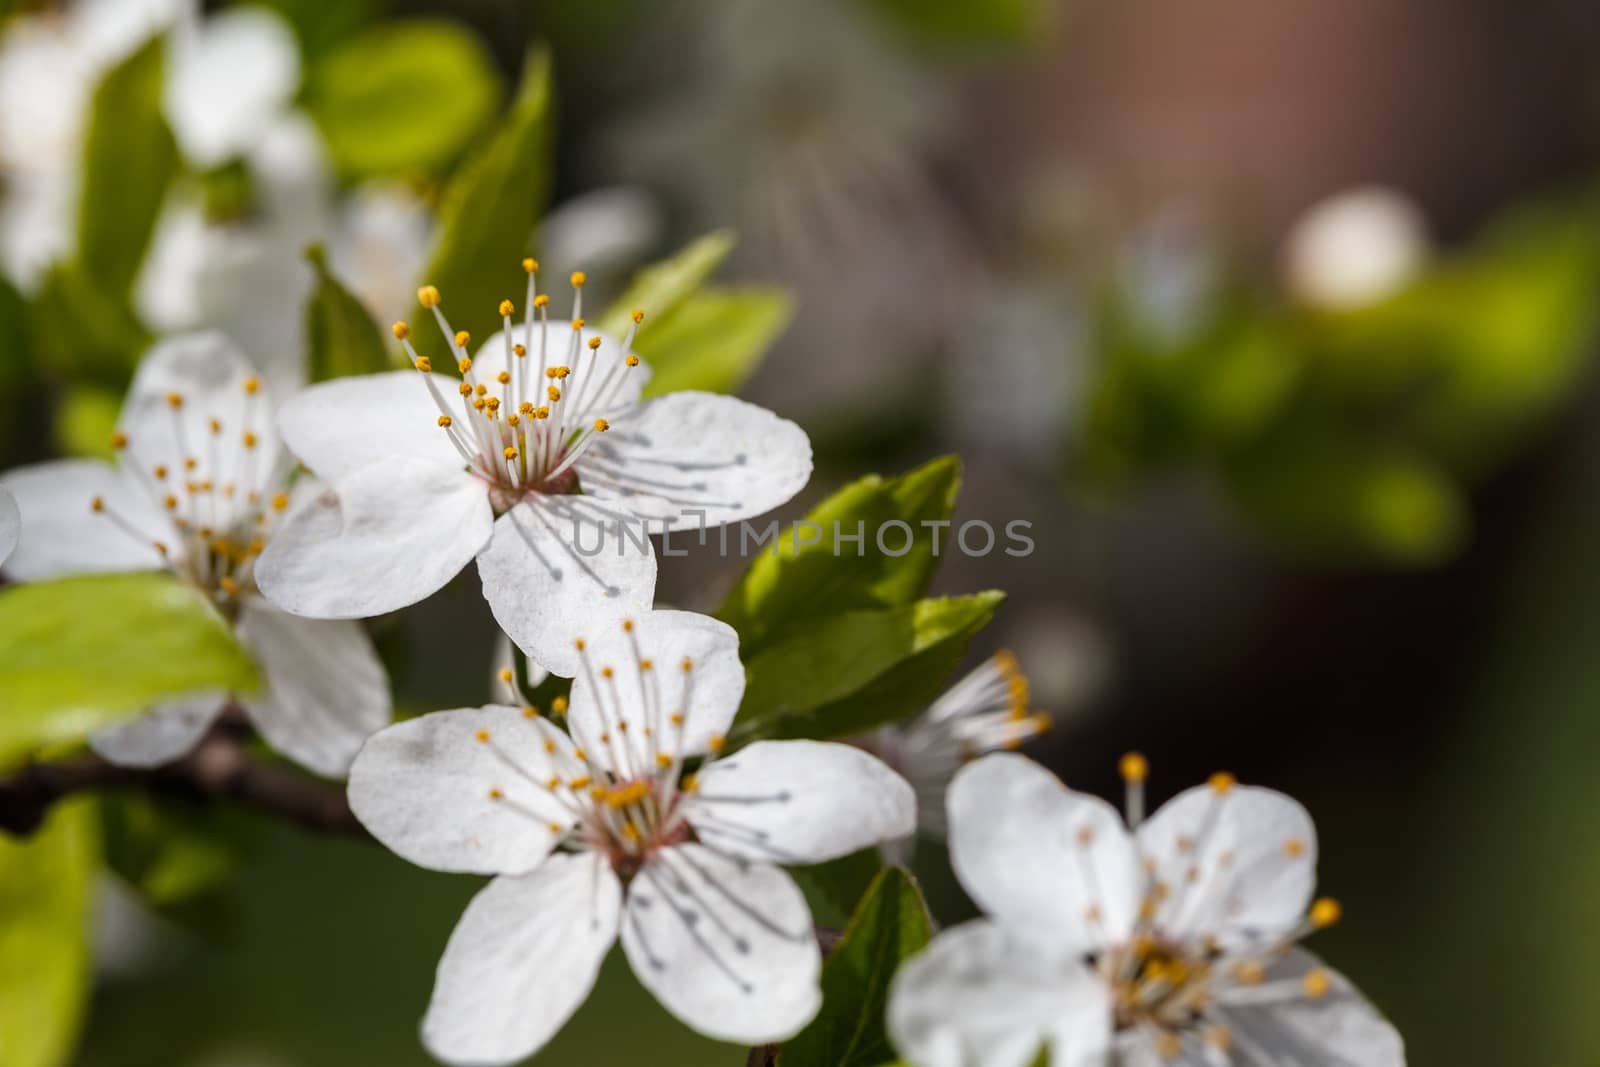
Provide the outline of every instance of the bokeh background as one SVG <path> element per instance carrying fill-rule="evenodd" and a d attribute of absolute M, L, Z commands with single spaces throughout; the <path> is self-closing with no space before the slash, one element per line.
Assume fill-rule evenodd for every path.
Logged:
<path fill-rule="evenodd" d="M 383 186 L 391 214 L 275 215 L 259 184 L 247 206 L 229 205 L 231 161 L 195 170 L 214 245 L 326 242 L 351 274 L 420 268 L 443 171 L 472 152 L 514 89 L 531 41 L 549 45 L 558 121 L 551 199 L 538 253 L 560 271 L 586 266 L 601 291 L 617 292 L 633 270 L 713 228 L 739 232 L 722 283 L 788 289 L 793 301 L 752 328 L 782 332 L 741 393 L 804 424 L 818 451 L 817 479 L 793 511 L 868 470 L 892 474 L 949 451 L 966 464 L 958 520 L 1031 521 L 1037 549 L 1029 558 L 947 556 L 935 590 L 1004 589 L 1010 597 L 971 655 L 1012 647 L 1058 727 L 1028 750 L 1077 787 L 1116 796 L 1115 758 L 1135 747 L 1151 757 L 1158 798 L 1221 768 L 1294 794 L 1321 829 L 1321 887 L 1343 900 L 1348 920 L 1315 946 L 1393 1017 L 1419 1066 L 1600 1063 L 1592 962 L 1600 946 L 1600 574 L 1600 461 L 1594 335 L 1600 280 L 1600 9 L 1581 0 L 1216 0 L 1201 4 L 1090 0 L 454 0 L 273 0 L 301 57 L 297 100 L 332 147 L 333 198 L 345 206 Z M 427 1064 L 415 1035 L 437 957 L 475 881 L 419 871 L 367 844 L 312 838 L 239 812 L 159 810 L 133 797 L 107 800 L 115 866 L 148 877 L 103 883 L 94 996 L 77 1062 L 88 1067 L 316 1067 Z M 53 344 L 16 309 L 50 283 L 12 277 L 0 441 L 4 465 L 98 447 L 121 385 L 101 364 L 33 359 Z M 487 693 L 494 632 L 470 574 L 425 607 L 379 624 L 402 707 L 478 704 Z M 596 995 L 537 1062 L 587 1066 L 740 1064 L 745 1051 L 703 1041 L 668 1019 L 614 958 Z M 395 62 L 419 70 L 418 124 L 448 95 L 460 137 L 433 142 L 380 105 L 354 106 L 332 90 L 367 34 L 413 27 Z M 700 552 L 663 570 L 660 600 L 690 608 L 715 606 L 742 566 Z M 178 257 L 141 275 L 140 331 L 220 312 L 159 284 L 184 269 Z M 1 106 L 25 147 L 0 163 L 10 198 L 27 183 L 27 123 L 50 110 L 35 83 L 0 77 Z M 916 859 L 942 920 L 964 914 L 937 845 Z M 10 3 L 0 43 L 68 6 Z M 417 135 L 437 160 L 390 168 L 382 149 Z M 303 320 L 281 312 L 257 327 L 293 349 Z M 183 856 L 149 854 L 151 829 L 187 835 Z"/>

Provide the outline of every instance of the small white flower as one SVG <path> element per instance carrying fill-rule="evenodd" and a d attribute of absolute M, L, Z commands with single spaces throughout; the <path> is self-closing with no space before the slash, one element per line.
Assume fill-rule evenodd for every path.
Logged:
<path fill-rule="evenodd" d="M 1309 816 L 1297 802 L 1272 790 L 1240 786 L 1227 774 L 1181 794 L 1143 822 L 1145 761 L 1134 753 L 1122 761 L 1128 788 L 1127 820 L 1098 798 L 1067 790 L 1050 772 L 1019 756 L 1000 754 L 976 762 L 958 774 L 949 795 L 951 859 L 957 876 L 987 917 L 947 931 L 895 976 L 888 1021 L 895 1046 L 917 1067 L 1024 1067 L 1047 1044 L 1055 1067 L 1159 1065 L 1282 1067 L 1289 1064 L 1400 1067 L 1405 1060 L 1399 1036 L 1346 980 L 1297 947 L 1298 939 L 1339 920 L 1339 906 L 1328 898 L 1312 903 L 1317 839 Z"/>
<path fill-rule="evenodd" d="M 291 613 L 326 618 L 366 617 L 399 609 L 431 595 L 476 557 L 485 597 L 502 629 L 536 662 L 555 673 L 571 677 L 580 665 L 567 636 L 602 616 L 614 619 L 650 608 L 657 564 L 643 524 L 653 532 L 719 525 L 765 512 L 794 496 L 812 471 L 809 441 L 796 425 L 733 397 L 686 391 L 639 403 L 647 368 L 629 350 L 641 311 L 621 344 L 585 327 L 581 306 L 583 274 L 572 275 L 576 295 L 573 321 L 549 320 L 547 296 L 536 293 L 536 263 L 529 259 L 525 322 L 514 327 L 510 300 L 501 304 L 504 329 L 469 356 L 470 336 L 451 330 L 432 286 L 418 294 L 436 318 L 461 378 L 445 377 L 412 347 L 406 323 L 394 327 L 418 371 L 353 377 L 314 385 L 286 404 L 279 421 L 290 450 L 337 491 L 291 518 L 260 560 L 259 579 L 266 595 Z"/>
<path fill-rule="evenodd" d="M 92 95 L 101 77 L 157 32 L 172 31 L 162 109 L 187 160 L 202 167 L 213 167 L 257 144 L 275 118 L 287 108 L 299 83 L 299 53 L 292 31 L 281 18 L 262 8 L 235 8 L 202 20 L 196 0 L 77 0 L 62 11 L 12 18 L 0 38 L 0 172 L 7 186 L 0 207 L 0 265 L 19 286 L 31 290 L 50 264 L 69 255 L 73 242 L 84 137 Z"/>
<path fill-rule="evenodd" d="M 16 580 L 40 580 L 67 575 L 168 568 L 211 596 L 261 666 L 265 689 L 239 702 L 272 747 L 321 775 L 342 775 L 367 735 L 389 722 L 391 709 L 386 676 L 362 628 L 356 623 L 309 621 L 283 613 L 259 597 L 253 576 L 261 552 L 291 509 L 287 464 L 273 426 L 267 391 L 237 349 L 218 334 L 196 334 L 162 341 L 143 358 L 124 404 L 113 441 L 120 463 L 70 459 L 12 470 L 0 482 L 16 498 L 21 518 L 20 538 L 5 570 Z M 95 733 L 89 743 L 107 759 L 133 765 L 159 765 L 191 750 L 220 713 L 228 694 L 201 693 L 157 707 L 140 719 Z"/>
<path fill-rule="evenodd" d="M 1398 292 L 1418 274 L 1430 254 L 1426 222 L 1418 206 L 1401 192 L 1374 185 L 1345 191 L 1313 206 L 1294 224 L 1287 238 L 1285 255 L 1287 280 L 1292 292 L 1307 304 L 1336 311 L 1351 310 L 1372 305 Z"/>
<path fill-rule="evenodd" d="M 717 759 L 745 687 L 734 631 L 714 619 L 682 612 L 654 612 L 605 627 L 595 639 L 574 643 L 582 666 L 573 686 L 566 732 L 527 708 L 493 706 L 435 713 L 385 729 L 371 739 L 353 765 L 348 793 L 354 813 L 379 840 L 411 862 L 431 869 L 498 875 L 471 903 L 445 948 L 422 1035 L 432 1054 L 452 1064 L 504 1064 L 541 1049 L 587 997 L 604 956 L 618 937 L 637 977 L 671 1013 L 705 1035 L 746 1045 L 781 1040 L 801 1030 L 818 1009 L 820 956 L 804 897 L 779 864 L 822 862 L 909 832 L 915 818 L 911 788 L 880 761 L 851 746 L 807 741 L 761 742 Z M 709 753 L 690 776 L 684 765 Z"/>
<path fill-rule="evenodd" d="M 988 659 L 944 693 L 922 713 L 905 722 L 882 727 L 862 743 L 905 777 L 915 790 L 918 803 L 918 830 L 941 837 L 947 831 L 946 794 L 951 780 L 965 763 L 1000 748 L 1014 748 L 1051 727 L 1051 715 L 1029 709 L 1030 689 L 1012 653 L 1003 650 Z"/>

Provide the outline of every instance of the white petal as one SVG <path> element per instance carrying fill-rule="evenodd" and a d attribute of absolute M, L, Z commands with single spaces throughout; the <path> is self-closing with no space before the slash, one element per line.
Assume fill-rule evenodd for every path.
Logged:
<path fill-rule="evenodd" d="M 228 698 L 225 692 L 202 692 L 182 699 L 157 705 L 139 717 L 95 732 L 89 739 L 90 748 L 114 764 L 135 767 L 156 767 L 172 762 L 188 754 L 207 732 L 222 710 Z"/>
<path fill-rule="evenodd" d="M 390 726 L 376 733 L 364 746 L 350 769 L 348 795 L 354 813 L 374 836 L 409 862 L 432 869 L 485 874 L 519 874 L 536 868 L 562 837 L 550 824 L 568 827 L 575 820 L 544 785 L 554 771 L 553 757 L 570 762 L 571 745 L 563 733 L 541 718 L 526 718 L 518 708 L 491 706 L 437 712 Z"/>
<path fill-rule="evenodd" d="M 198 24 L 182 28 L 175 43 L 165 91 L 166 114 L 187 160 L 202 167 L 218 165 L 252 145 L 289 101 L 300 81 L 299 53 L 292 29 L 279 17 L 261 8 L 248 7 L 219 13 Z"/>
<path fill-rule="evenodd" d="M 1301 923 L 1315 887 L 1316 837 L 1311 817 L 1297 801 L 1271 790 L 1237 785 L 1222 793 L 1208 786 L 1195 787 L 1175 797 L 1140 827 L 1137 836 L 1143 859 L 1154 866 L 1156 880 L 1169 888 L 1156 920 L 1166 934 L 1180 938 L 1214 936 L 1230 946 L 1277 939 Z"/>
<path fill-rule="evenodd" d="M 580 668 L 573 639 L 648 610 L 653 599 L 656 570 L 654 551 L 647 539 L 607 525 L 612 521 L 581 496 L 541 497 L 526 498 L 494 522 L 492 539 L 477 559 L 484 594 L 499 625 L 531 659 L 553 673 L 571 678 Z"/>
<path fill-rule="evenodd" d="M 5 488 L 0 488 L 0 565 L 4 564 L 16 546 L 19 538 L 20 512 L 15 498 Z"/>
<path fill-rule="evenodd" d="M 1134 926 L 1143 886 L 1135 845 L 1115 810 L 1098 798 L 1069 791 L 1051 773 L 1024 757 L 1002 753 L 979 759 L 956 774 L 948 796 L 950 861 L 959 880 L 986 915 L 1019 929 L 1046 933 L 1063 947 L 1086 951 L 1125 939 Z"/>
<path fill-rule="evenodd" d="M 232 484 L 240 489 L 232 498 L 220 494 L 211 502 L 225 511 L 209 519 L 212 525 L 226 529 L 245 513 L 247 493 L 275 485 L 283 469 L 279 442 L 272 418 L 272 398 L 259 386 L 255 396 L 246 392 L 246 381 L 257 376 L 255 369 L 233 342 L 217 331 L 172 336 L 156 344 L 142 358 L 118 419 L 118 429 L 128 436 L 127 460 L 147 472 L 162 464 L 169 468 L 174 482 L 183 477 L 212 481 L 219 489 Z M 241 436 L 250 431 L 258 440 L 255 449 L 244 449 Z M 192 459 L 197 466 L 185 473 L 184 461 Z M 181 397 L 181 407 L 173 410 L 171 398 Z"/>
<path fill-rule="evenodd" d="M 263 695 L 242 701 L 247 712 L 270 746 L 318 774 L 341 778 L 366 739 L 389 723 L 392 709 L 386 673 L 360 623 L 306 619 L 289 615 L 259 601 L 244 606 L 237 626 L 241 639 L 257 658 L 266 684 Z"/>
<path fill-rule="evenodd" d="M 602 620 L 574 631 L 586 644 L 583 657 L 588 669 L 578 669 L 572 689 L 567 721 L 576 741 L 604 766 L 612 767 L 613 744 L 600 740 L 604 733 L 613 737 L 617 746 L 626 745 L 632 761 L 625 774 L 650 766 L 658 750 L 676 758 L 707 752 L 712 736 L 725 735 L 739 707 L 746 679 L 738 655 L 738 636 L 731 627 L 707 616 L 680 611 L 643 611 L 624 620 Z M 673 714 L 683 715 L 682 726 L 672 723 Z M 640 670 L 640 660 L 650 660 L 650 670 Z M 615 672 L 612 680 L 603 678 L 606 667 Z M 627 720 L 629 729 L 619 730 L 619 720 Z"/>
<path fill-rule="evenodd" d="M 615 185 L 587 192 L 562 202 L 542 218 L 535 243 L 545 263 L 583 267 L 590 275 L 634 263 L 656 246 L 664 226 L 663 212 L 656 196 L 640 185 Z"/>
<path fill-rule="evenodd" d="M 6 573 L 15 580 L 32 581 L 69 575 L 162 568 L 165 562 L 152 544 L 160 540 L 176 555 L 179 542 L 169 520 L 137 485 L 108 464 L 93 460 L 64 460 L 15 469 L 0 477 L 0 485 L 14 497 L 21 520 L 15 549 L 6 565 Z M 96 495 L 103 498 L 107 511 L 123 518 L 137 530 L 138 537 L 127 532 L 108 514 L 95 514 L 90 508 Z"/>
<path fill-rule="evenodd" d="M 280 431 L 289 450 L 322 479 L 332 482 L 385 458 L 407 456 L 457 467 L 465 466 L 437 422 L 441 413 L 419 371 L 398 371 L 337 379 L 313 385 L 286 401 L 279 414 Z M 436 373 L 430 377 L 449 405 L 458 399 L 458 381 Z"/>
<path fill-rule="evenodd" d="M 722 524 L 762 514 L 790 500 L 808 481 L 813 467 L 810 441 L 799 427 L 765 409 L 732 397 L 696 392 L 682 392 L 651 400 L 616 418 L 611 427 L 576 464 L 584 489 L 604 493 L 637 515 L 665 521 L 671 529 L 691 529 Z"/>
<path fill-rule="evenodd" d="M 1037 940 L 983 919 L 945 931 L 922 953 L 905 962 L 893 979 L 887 1016 L 889 1034 L 898 1053 L 919 1067 L 1030 1067 L 1042 1047 L 1050 1045 L 1052 1067 L 1101 1067 L 1111 1036 L 1111 1004 L 1104 984 L 1077 959 L 1043 950 Z"/>
<path fill-rule="evenodd" d="M 1327 994 L 1317 998 L 1294 994 L 1274 1003 L 1247 1006 L 1229 1002 L 1225 993 L 1210 1014 L 1234 1032 L 1234 1064 L 1238 1067 L 1278 1067 L 1285 1064 L 1315 1064 L 1333 1067 L 1405 1067 L 1404 1047 L 1399 1034 L 1345 977 L 1325 967 L 1314 955 L 1296 948 L 1267 969 L 1264 985 L 1283 984 L 1293 991 L 1303 982 L 1307 971 L 1320 971 L 1331 983 Z"/>
<path fill-rule="evenodd" d="M 364 467 L 294 513 L 270 539 L 254 572 L 264 594 L 281 608 L 295 614 L 324 618 L 358 618 L 378 615 L 416 603 L 444 586 L 484 546 L 494 526 L 484 485 L 461 470 L 408 458 L 393 458 Z"/>
<path fill-rule="evenodd" d="M 616 938 L 623 890 L 607 864 L 591 854 L 559 854 L 530 875 L 498 877 L 475 896 L 453 932 L 439 966 L 432 997 L 422 1028 L 423 1043 L 436 1058 L 451 1065 L 500 1065 L 520 1061 L 544 1046 L 587 998 L 604 957 Z"/>
<path fill-rule="evenodd" d="M 909 784 L 879 759 L 851 745 L 803 740 L 757 742 L 701 770 L 695 792 L 685 800 L 687 815 L 702 840 L 724 852 L 786 864 L 819 863 L 914 833 L 916 822 L 916 800 Z"/>
<path fill-rule="evenodd" d="M 659 851 L 642 869 L 630 888 L 621 941 L 636 976 L 674 1016 L 703 1035 L 740 1044 L 758 1044 L 790 1038 L 810 1021 L 820 1005 L 820 955 L 805 898 L 788 875 L 776 867 L 729 858 L 705 846 L 687 844 Z"/>
<path fill-rule="evenodd" d="M 492 677 L 491 690 L 496 697 L 510 697 L 503 677 L 504 671 L 512 671 L 515 680 L 515 661 L 521 654 L 507 636 L 501 633 L 496 638 L 492 667 Z M 540 666 L 522 657 L 526 670 L 527 689 L 538 688 L 549 676 L 549 672 Z"/>
<path fill-rule="evenodd" d="M 641 392 L 650 377 L 648 365 L 642 362 L 633 367 L 619 366 L 629 353 L 622 349 L 619 341 L 588 327 L 579 331 L 576 357 L 573 353 L 571 320 L 551 320 L 549 324 L 545 367 L 571 366 L 571 374 L 563 384 L 564 404 L 577 401 L 585 412 L 620 417 L 618 413 L 638 403 Z M 473 354 L 473 372 L 479 381 L 492 382 L 507 365 L 506 340 L 503 329 L 490 336 Z M 513 319 L 512 344 L 524 344 L 528 353 L 525 357 L 511 357 L 517 364 L 516 374 L 538 377 L 543 328 L 536 318 L 530 336 L 520 321 Z M 536 404 L 546 382 L 540 378 L 532 398 Z M 593 338 L 600 338 L 601 346 L 592 353 L 587 346 Z"/>

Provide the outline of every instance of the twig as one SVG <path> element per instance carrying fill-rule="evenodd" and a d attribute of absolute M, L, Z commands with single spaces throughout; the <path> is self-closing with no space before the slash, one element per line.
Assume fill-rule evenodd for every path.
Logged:
<path fill-rule="evenodd" d="M 286 766 L 262 762 L 251 756 L 236 716 L 225 716 L 189 754 L 168 765 L 154 768 L 121 767 L 98 756 L 83 756 L 64 761 L 32 764 L 10 776 L 0 778 L 0 831 L 24 837 L 39 829 L 55 802 L 77 794 L 131 788 L 198 801 L 225 798 L 316 832 L 367 837 L 366 831 L 355 818 L 341 788 L 306 777 Z"/>

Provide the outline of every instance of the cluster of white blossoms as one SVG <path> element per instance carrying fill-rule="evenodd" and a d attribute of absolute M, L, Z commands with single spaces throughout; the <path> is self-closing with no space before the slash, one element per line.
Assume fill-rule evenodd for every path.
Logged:
<path fill-rule="evenodd" d="M 438 290 L 425 286 L 417 295 L 440 327 L 445 359 L 461 376 L 442 375 L 415 346 L 406 323 L 394 327 L 416 370 L 345 378 L 312 386 L 286 404 L 279 421 L 288 447 L 333 490 L 290 518 L 259 561 L 259 579 L 266 594 L 287 611 L 319 618 L 360 618 L 392 611 L 425 599 L 476 558 L 485 597 L 501 627 L 532 660 L 564 678 L 578 671 L 570 636 L 580 629 L 648 609 L 653 600 L 657 564 L 648 533 L 716 526 L 761 514 L 789 500 L 810 479 L 810 441 L 795 424 L 734 397 L 688 391 L 640 401 L 649 369 L 631 350 L 633 330 L 620 343 L 591 329 L 582 316 L 583 273 L 572 274 L 572 318 L 550 319 L 548 295 L 537 290 L 537 263 L 529 258 L 522 322 L 509 299 L 499 305 L 504 329 L 474 349 L 470 335 L 449 326 Z"/>
<path fill-rule="evenodd" d="M 888 1022 L 894 1044 L 916 1067 L 1028 1067 L 1044 1049 L 1054 1067 L 1187 1064 L 1197 1067 L 1400 1067 L 1405 1060 L 1399 1036 L 1345 979 L 1297 946 L 1300 938 L 1338 922 L 1341 908 L 1328 897 L 1314 901 L 1316 838 L 1311 818 L 1297 802 L 1272 790 L 1242 786 L 1225 773 L 1176 797 L 1146 821 L 1143 816 L 1147 762 L 1135 753 L 1122 760 L 1128 788 L 1126 819 L 1096 797 L 1068 790 L 1049 772 L 1021 756 L 997 753 L 971 764 L 957 775 L 948 795 L 951 861 L 958 878 L 987 917 L 946 931 L 901 969 L 893 983 Z"/>
<path fill-rule="evenodd" d="M 916 806 L 911 788 L 883 763 L 852 745 L 806 741 L 764 741 L 721 755 L 746 683 L 734 631 L 720 622 L 690 613 L 655 611 L 597 627 L 572 641 L 579 666 L 562 727 L 528 707 L 496 706 L 435 713 L 384 729 L 367 744 L 350 772 L 351 807 L 375 837 L 405 858 L 426 868 L 497 876 L 471 903 L 446 947 L 422 1033 L 429 1050 L 449 1064 L 511 1063 L 540 1049 L 587 997 L 604 956 L 618 938 L 637 977 L 673 1015 L 708 1036 L 748 1044 L 785 1039 L 799 1031 L 819 1010 L 821 956 L 806 900 L 780 865 L 819 863 L 912 832 Z"/>
<path fill-rule="evenodd" d="M 6 471 L 0 482 L 20 510 L 20 535 L 4 571 L 13 579 L 31 581 L 79 574 L 168 569 L 206 593 L 230 621 L 263 670 L 265 689 L 236 701 L 272 746 L 318 774 L 341 776 L 368 735 L 391 720 L 388 678 L 359 623 L 304 620 L 287 614 L 260 596 L 255 577 L 260 557 L 309 488 L 289 487 L 290 465 L 281 449 L 266 385 L 229 341 L 216 333 L 181 335 L 159 343 L 144 357 L 128 393 L 113 440 L 118 463 L 75 458 Z M 119 763 L 146 766 L 169 762 L 193 748 L 229 702 L 229 693 L 202 692 L 156 706 L 141 718 L 97 732 L 89 742 L 99 753 Z"/>

